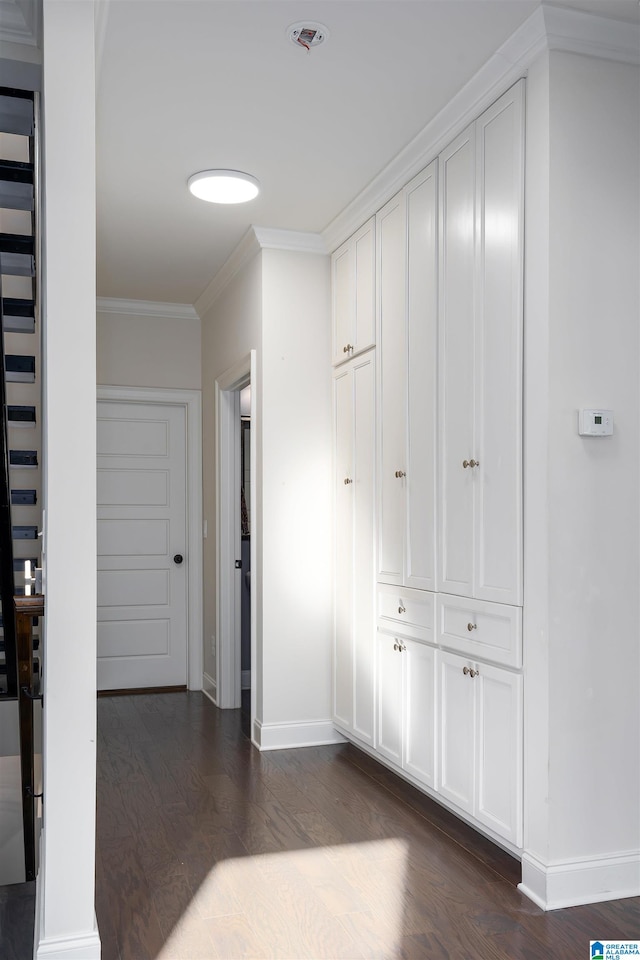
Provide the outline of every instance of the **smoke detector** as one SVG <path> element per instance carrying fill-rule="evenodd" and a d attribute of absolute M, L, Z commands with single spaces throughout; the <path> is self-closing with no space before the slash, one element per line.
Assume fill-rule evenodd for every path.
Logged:
<path fill-rule="evenodd" d="M 301 46 L 309 51 L 323 43 L 327 39 L 329 34 L 327 29 L 323 24 L 312 21 L 301 21 L 290 25 L 287 29 L 287 37 L 295 46 Z"/>

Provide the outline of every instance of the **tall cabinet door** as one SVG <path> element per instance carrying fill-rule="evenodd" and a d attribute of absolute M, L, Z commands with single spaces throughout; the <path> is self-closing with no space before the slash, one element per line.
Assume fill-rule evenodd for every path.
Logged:
<path fill-rule="evenodd" d="M 333 363 L 338 364 L 375 345 L 375 218 L 371 218 L 332 255 L 332 343 Z"/>
<path fill-rule="evenodd" d="M 440 590 L 449 593 L 515 605 L 522 604 L 522 349 L 523 289 L 523 80 L 508 91 L 445 151 L 440 158 L 440 322 L 439 335 L 441 432 L 440 437 Z"/>
<path fill-rule="evenodd" d="M 334 680 L 334 718 L 345 727 L 351 728 L 353 720 L 353 606 L 354 602 L 353 563 L 354 498 L 353 439 L 354 402 L 353 391 L 353 374 L 351 369 L 343 367 L 334 376 L 333 382 L 335 509 L 335 551 L 334 656 L 333 660 Z"/>
<path fill-rule="evenodd" d="M 407 423 L 407 476 L 405 480 L 406 502 L 405 585 L 434 591 L 436 582 L 436 458 L 437 404 L 437 224 L 438 216 L 437 193 L 437 162 L 435 161 L 405 187 L 407 230 L 407 333 L 406 388 L 408 400 Z"/>
<path fill-rule="evenodd" d="M 384 582 L 401 584 L 403 580 L 405 515 L 404 510 L 404 487 L 407 469 L 405 443 L 406 426 L 405 309 L 406 272 L 405 261 L 405 215 L 404 198 L 401 192 L 384 206 L 376 217 L 379 366 L 378 393 L 379 428 L 378 483 L 379 504 L 378 515 L 378 578 Z"/>
<path fill-rule="evenodd" d="M 375 454 L 375 365 L 373 352 L 369 352 L 353 362 L 353 495 L 354 499 L 353 512 L 353 662 L 354 683 L 353 730 L 363 740 L 372 745 L 374 733 L 374 671 L 375 649 L 374 592 L 374 476 Z"/>
<path fill-rule="evenodd" d="M 474 471 L 476 532 L 475 543 L 475 597 L 511 604 L 522 604 L 522 339 L 523 317 L 523 217 L 524 138 L 523 109 L 524 81 L 520 81 L 487 110 L 476 124 L 478 285 L 476 329 L 475 430 L 480 467 Z"/>
<path fill-rule="evenodd" d="M 441 236 L 440 241 L 440 319 L 439 342 L 440 380 L 440 590 L 450 593 L 471 596 L 473 583 L 473 497 L 474 469 L 467 464 L 476 459 L 473 430 L 475 319 L 474 275 L 475 261 L 475 156 L 474 127 L 470 126 L 441 154 L 439 167 Z"/>
<path fill-rule="evenodd" d="M 375 385 L 374 354 L 370 352 L 342 367 L 334 375 L 335 493 L 335 572 L 334 681 L 334 719 L 369 744 L 373 742 L 374 722 L 374 566 L 373 561 L 374 535 L 373 531 L 374 511 L 373 479 L 374 475 L 374 395 Z"/>

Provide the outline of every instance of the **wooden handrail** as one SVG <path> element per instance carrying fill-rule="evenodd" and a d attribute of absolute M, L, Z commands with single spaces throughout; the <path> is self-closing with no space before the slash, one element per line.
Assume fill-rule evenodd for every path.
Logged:
<path fill-rule="evenodd" d="M 32 691 L 33 671 L 33 650 L 32 619 L 44 615 L 44 595 L 14 596 L 14 603 L 17 637 L 18 684 L 21 773 L 25 862 L 25 880 L 34 880 L 36 876 L 35 835 L 34 816 L 35 812 L 34 749 L 33 700 L 43 698 Z"/>

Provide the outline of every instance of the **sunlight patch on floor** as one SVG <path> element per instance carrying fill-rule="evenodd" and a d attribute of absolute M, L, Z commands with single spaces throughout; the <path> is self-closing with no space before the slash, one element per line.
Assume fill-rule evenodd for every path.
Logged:
<path fill-rule="evenodd" d="M 340 959 L 377 956 L 392 960 L 400 956 L 400 944 L 403 932 L 408 845 L 406 840 L 391 838 L 384 840 L 250 856 L 220 861 L 208 874 L 167 940 L 156 960 L 173 960 L 184 957 L 194 960 L 212 960 L 201 932 L 204 928 L 219 957 L 228 960 L 237 957 Z"/>

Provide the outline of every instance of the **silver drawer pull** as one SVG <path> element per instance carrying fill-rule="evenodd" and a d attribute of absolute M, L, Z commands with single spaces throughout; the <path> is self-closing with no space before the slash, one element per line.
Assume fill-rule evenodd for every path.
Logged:
<path fill-rule="evenodd" d="M 477 624 L 469 622 L 467 625 L 467 630 L 470 632 L 477 628 Z"/>
<path fill-rule="evenodd" d="M 463 669 L 463 674 L 466 676 L 470 674 L 470 668 L 466 666 L 464 666 Z"/>
<path fill-rule="evenodd" d="M 469 669 L 469 674 L 472 679 L 479 675 L 479 670 Z"/>
<path fill-rule="evenodd" d="M 406 612 L 406 608 L 402 604 L 400 601 L 400 605 L 398 607 L 398 614 L 403 614 Z"/>

